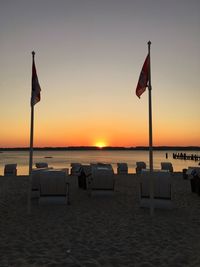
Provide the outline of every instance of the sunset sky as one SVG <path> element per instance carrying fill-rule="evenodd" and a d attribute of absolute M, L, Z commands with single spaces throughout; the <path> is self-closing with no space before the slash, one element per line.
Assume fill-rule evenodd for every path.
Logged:
<path fill-rule="evenodd" d="M 41 101 L 35 105 L 35 121 L 34 146 L 85 146 L 94 145 L 123 146 L 148 146 L 148 94 L 147 90 L 139 99 L 135 94 L 135 90 L 143 63 L 147 54 L 147 42 L 151 40 L 152 97 L 153 117 L 153 142 L 154 146 L 165 145 L 191 145 L 200 146 L 200 85 L 199 81 L 200 59 L 200 0 L 194 0 L 58 0 L 1 0 L 0 7 L 0 51 L 1 55 L 0 66 L 0 120 L 1 124 L 0 139 L 0 147 L 29 147 L 30 127 L 30 112 L 32 51 L 36 51 L 35 60 L 41 90 Z"/>

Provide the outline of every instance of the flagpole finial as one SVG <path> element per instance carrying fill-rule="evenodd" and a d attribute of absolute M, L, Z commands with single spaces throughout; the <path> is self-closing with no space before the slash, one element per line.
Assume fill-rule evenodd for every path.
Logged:
<path fill-rule="evenodd" d="M 149 39 L 148 44 L 148 52 L 150 56 L 150 54 L 151 42 Z"/>
<path fill-rule="evenodd" d="M 151 45 L 151 41 L 149 39 L 148 44 L 147 42 L 149 49 Z"/>

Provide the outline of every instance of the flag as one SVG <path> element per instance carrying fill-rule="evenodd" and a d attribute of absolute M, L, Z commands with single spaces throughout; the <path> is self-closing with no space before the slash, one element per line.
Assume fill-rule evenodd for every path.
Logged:
<path fill-rule="evenodd" d="M 36 70 L 34 59 L 34 54 L 35 54 L 34 52 L 32 53 L 33 55 L 32 72 L 32 92 L 31 101 L 31 105 L 34 105 L 40 101 L 40 93 L 41 89 L 39 83 Z"/>
<path fill-rule="evenodd" d="M 144 91 L 145 91 L 147 86 L 148 86 L 149 78 L 149 72 L 150 62 L 150 58 L 149 54 L 148 54 L 143 65 L 139 78 L 138 83 L 136 89 L 136 94 L 140 99 L 140 97 Z"/>

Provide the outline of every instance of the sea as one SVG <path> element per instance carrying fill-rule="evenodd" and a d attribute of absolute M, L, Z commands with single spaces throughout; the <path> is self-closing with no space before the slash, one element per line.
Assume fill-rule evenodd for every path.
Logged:
<path fill-rule="evenodd" d="M 35 167 L 35 163 L 40 162 L 44 162 L 48 163 L 49 167 L 58 168 L 70 168 L 71 163 L 79 163 L 84 164 L 97 163 L 99 162 L 104 163 L 108 163 L 112 165 L 115 173 L 117 173 L 117 163 L 121 163 L 124 162 L 128 164 L 128 173 L 135 173 L 136 163 L 138 161 L 144 161 L 148 169 L 149 161 L 149 152 L 141 150 L 120 150 L 110 151 L 100 150 L 90 151 L 79 150 L 81 151 L 73 150 L 68 151 L 54 150 L 41 150 L 39 151 L 33 151 L 33 167 Z M 199 161 L 178 159 L 173 159 L 173 153 L 185 153 L 189 155 L 193 154 L 194 155 L 200 156 L 200 151 L 167 151 L 153 151 L 153 163 L 154 169 L 161 169 L 161 162 L 171 162 L 175 172 L 182 172 L 183 168 L 187 168 L 190 166 L 198 166 Z M 17 175 L 28 175 L 29 165 L 29 151 L 3 151 L 0 155 L 0 175 L 4 175 L 4 168 L 5 164 L 17 163 Z"/>

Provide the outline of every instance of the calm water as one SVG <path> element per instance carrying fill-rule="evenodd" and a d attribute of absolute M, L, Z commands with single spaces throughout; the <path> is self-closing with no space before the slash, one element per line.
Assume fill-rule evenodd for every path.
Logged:
<path fill-rule="evenodd" d="M 148 168 L 149 155 L 147 151 L 34 151 L 33 163 L 40 162 L 47 162 L 50 167 L 59 168 L 69 168 L 71 163 L 76 162 L 84 164 L 88 164 L 98 162 L 110 163 L 113 167 L 115 172 L 116 172 L 118 162 L 127 162 L 129 169 L 129 173 L 135 173 L 136 161 L 142 161 L 146 162 Z M 6 152 L 0 153 L 0 175 L 3 175 L 4 169 L 5 164 L 13 163 L 17 163 L 17 171 L 18 175 L 28 175 L 29 152 L 25 151 L 10 151 Z M 154 151 L 154 169 L 160 169 L 160 163 L 163 162 L 168 161 L 172 163 L 175 171 L 182 171 L 183 168 L 187 168 L 189 166 L 197 166 L 198 162 L 187 160 L 174 160 L 172 157 L 172 153 L 177 151 Z M 200 151 L 187 151 L 186 154 L 195 154 L 200 155 Z M 168 159 L 166 159 L 166 153 L 168 153 Z M 44 158 L 46 157 L 53 157 L 51 158 Z M 186 151 L 180 151 L 184 153 Z"/>

